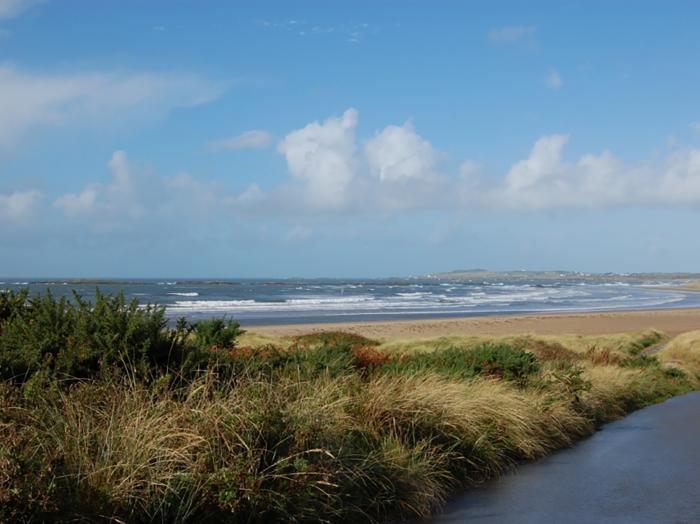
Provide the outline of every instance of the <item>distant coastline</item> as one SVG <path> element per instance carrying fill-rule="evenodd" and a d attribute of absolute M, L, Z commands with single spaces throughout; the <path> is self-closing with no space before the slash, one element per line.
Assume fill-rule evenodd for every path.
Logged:
<path fill-rule="evenodd" d="M 650 280 L 690 281 L 695 285 L 694 289 L 700 289 L 700 273 L 682 272 L 652 272 L 624 273 L 606 272 L 602 273 L 573 271 L 569 270 L 544 270 L 540 271 L 522 270 L 516 270 L 496 271 L 484 269 L 460 269 L 452 271 L 429 273 L 424 277 L 444 280 L 455 279 L 469 280 L 499 278 L 531 280 L 587 280 L 632 282 Z"/>

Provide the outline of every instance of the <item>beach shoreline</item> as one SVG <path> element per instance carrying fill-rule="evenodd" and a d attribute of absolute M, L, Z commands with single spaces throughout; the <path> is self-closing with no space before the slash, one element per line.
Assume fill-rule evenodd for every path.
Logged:
<path fill-rule="evenodd" d="M 449 317 L 409 320 L 405 319 L 356 321 L 343 322 L 253 325 L 243 327 L 252 332 L 274 336 L 291 336 L 324 331 L 343 331 L 377 339 L 400 338 L 415 338 L 462 335 L 507 335 L 522 334 L 555 335 L 568 334 L 595 335 L 639 331 L 653 328 L 672 336 L 700 328 L 700 308 L 665 309 L 563 313 L 535 313 L 458 317 Z"/>

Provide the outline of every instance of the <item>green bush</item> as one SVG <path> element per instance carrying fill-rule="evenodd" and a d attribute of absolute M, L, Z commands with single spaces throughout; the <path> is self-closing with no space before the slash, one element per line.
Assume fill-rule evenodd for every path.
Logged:
<path fill-rule="evenodd" d="M 540 365 L 534 355 L 521 349 L 502 344 L 485 344 L 472 348 L 464 348 L 452 347 L 441 351 L 416 353 L 407 357 L 389 362 L 384 367 L 386 369 L 404 372 L 409 370 L 437 372 L 460 378 L 467 378 L 479 375 L 494 376 L 508 380 L 523 380 L 540 369 Z"/>
<path fill-rule="evenodd" d="M 197 344 L 202 348 L 207 349 L 225 349 L 232 348 L 237 337 L 243 333 L 238 322 L 221 318 L 213 318 L 198 322 L 193 326 Z"/>
<path fill-rule="evenodd" d="M 0 378 L 21 382 L 27 381 L 35 375 L 76 379 L 93 377 L 104 370 L 121 369 L 146 378 L 168 368 L 184 375 L 221 358 L 220 346 L 232 347 L 240 331 L 237 322 L 219 320 L 205 321 L 190 327 L 186 322 L 179 322 L 176 329 L 168 329 L 164 307 L 152 305 L 141 306 L 135 299 L 127 303 L 123 294 L 111 296 L 97 291 L 94 304 L 74 293 L 73 300 L 57 299 L 50 293 L 32 297 L 24 290 L 19 292 L 7 292 L 0 294 Z M 197 333 L 194 338 L 189 336 L 193 330 Z"/>
<path fill-rule="evenodd" d="M 624 367 L 638 367 L 642 368 L 647 367 L 658 367 L 659 363 L 655 356 L 643 355 L 639 355 L 626 359 L 619 364 Z"/>

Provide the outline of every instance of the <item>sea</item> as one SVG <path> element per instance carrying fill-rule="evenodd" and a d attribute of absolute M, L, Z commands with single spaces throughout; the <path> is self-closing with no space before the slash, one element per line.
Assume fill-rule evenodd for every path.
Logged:
<path fill-rule="evenodd" d="M 28 288 L 31 294 L 43 293 L 48 290 L 56 296 L 72 298 L 74 292 L 89 300 L 94 298 L 97 289 L 105 293 L 124 293 L 128 300 L 138 300 L 140 304 L 158 304 L 164 307 L 169 321 L 184 317 L 192 321 L 215 316 L 236 319 L 244 325 L 434 318 L 527 313 L 632 310 L 667 308 L 700 307 L 700 293 L 669 287 L 678 283 L 655 280 L 620 280 L 585 278 L 542 279 L 496 278 L 473 280 L 414 277 L 410 278 L 356 279 L 168 279 L 72 280 L 50 279 L 0 279 L 0 291 Z"/>

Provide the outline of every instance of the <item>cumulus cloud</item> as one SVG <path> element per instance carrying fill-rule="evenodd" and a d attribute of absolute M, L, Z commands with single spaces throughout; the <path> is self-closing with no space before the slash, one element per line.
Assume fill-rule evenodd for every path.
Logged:
<path fill-rule="evenodd" d="M 386 127 L 365 144 L 365 153 L 371 172 L 383 181 L 401 181 L 433 178 L 437 155 L 431 144 L 416 133 L 411 123 L 407 122 L 402 126 L 391 125 Z"/>
<path fill-rule="evenodd" d="M 595 207 L 624 202 L 631 179 L 635 178 L 635 172 L 627 167 L 608 150 L 599 155 L 588 154 L 581 157 L 577 162 L 569 163 L 563 159 L 562 151 L 570 138 L 566 135 L 557 134 L 540 138 L 535 143 L 528 157 L 514 164 L 490 197 L 497 205 L 513 209 L 528 210 L 539 210 L 572 207 Z"/>
<path fill-rule="evenodd" d="M 526 26 L 506 26 L 492 29 L 488 34 L 489 41 L 498 44 L 508 44 L 533 38 L 537 27 L 530 25 Z"/>
<path fill-rule="evenodd" d="M 256 183 L 241 191 L 234 191 L 221 183 L 203 180 L 187 173 L 157 177 L 134 168 L 123 151 L 116 151 L 108 163 L 110 181 L 87 184 L 82 191 L 65 194 L 54 200 L 54 208 L 69 217 L 85 217 L 84 224 L 140 224 L 171 223 L 172 218 L 253 215 L 265 220 L 286 220 L 292 217 L 305 223 L 287 230 L 286 241 L 301 241 L 309 235 L 319 215 L 343 214 L 384 216 L 418 210 L 438 211 L 444 213 L 533 213 L 550 211 L 638 206 L 657 207 L 681 205 L 700 208 L 700 148 L 677 148 L 665 158 L 630 164 L 608 150 L 567 159 L 566 150 L 570 137 L 565 134 L 545 135 L 536 140 L 527 155 L 499 174 L 471 160 L 464 161 L 453 173 L 445 173 L 439 161 L 442 155 L 409 124 L 388 126 L 379 130 L 359 148 L 355 134 L 358 123 L 358 112 L 349 108 L 342 115 L 311 123 L 288 134 L 279 144 L 279 152 L 287 160 L 288 180 L 263 190 Z M 40 194 L 34 192 L 0 194 L 0 219 L 20 221 L 30 217 Z"/>
<path fill-rule="evenodd" d="M 28 191 L 15 191 L 8 193 L 0 193 L 0 221 L 6 221 L 16 223 L 24 222 L 32 216 L 36 204 L 40 198 L 40 192 L 33 190 Z"/>
<path fill-rule="evenodd" d="M 272 142 L 272 136 L 269 132 L 262 130 L 250 130 L 242 133 L 234 137 L 216 140 L 209 143 L 209 148 L 214 151 L 230 149 L 234 150 L 243 149 L 259 149 L 267 147 Z"/>
<path fill-rule="evenodd" d="M 660 200 L 670 205 L 679 204 L 692 205 L 700 207 L 700 149 L 689 149 L 671 154 L 666 161 L 663 172 L 658 181 L 658 186 L 647 187 L 645 193 L 648 197 L 644 200 Z"/>
<path fill-rule="evenodd" d="M 90 185 L 79 193 L 71 193 L 65 194 L 57 198 L 54 202 L 54 206 L 62 211 L 68 216 L 76 216 L 90 212 L 95 209 L 100 189 L 98 185 Z"/>
<path fill-rule="evenodd" d="M 554 135 L 541 138 L 535 143 L 527 159 L 521 160 L 512 166 L 505 179 L 505 188 L 515 193 L 521 192 L 547 183 L 560 174 L 563 168 L 561 161 L 561 152 L 563 147 L 568 141 L 569 137 L 565 135 Z"/>
<path fill-rule="evenodd" d="M 99 124 L 108 118 L 112 121 L 129 117 L 140 117 L 161 114 L 175 107 L 198 105 L 212 100 L 220 94 L 223 87 L 196 76 L 143 73 L 121 73 L 99 72 L 54 74 L 42 74 L 22 71 L 10 66 L 0 66 L 0 147 L 7 147 L 16 143 L 30 128 L 40 126 L 56 126 L 79 121 L 95 121 Z"/>
<path fill-rule="evenodd" d="M 266 192 L 256 191 L 256 206 L 275 198 L 278 204 L 264 209 L 290 210 L 290 206 L 278 205 L 283 202 L 300 202 L 294 213 L 309 209 L 331 212 L 353 209 L 359 212 L 399 212 L 411 209 L 469 210 L 521 212 L 640 205 L 700 204 L 700 150 L 690 150 L 673 153 L 663 166 L 628 164 L 608 150 L 585 154 L 574 160 L 566 160 L 564 153 L 570 136 L 563 134 L 546 135 L 537 139 L 527 157 L 517 161 L 503 174 L 492 173 L 486 178 L 482 164 L 466 160 L 451 177 L 440 173 L 438 152 L 429 141 L 418 134 L 410 123 L 388 126 L 378 131 L 359 149 L 356 144 L 355 134 L 358 112 L 351 108 L 340 117 L 331 117 L 322 123 L 314 122 L 289 134 L 280 144 L 279 151 L 286 156 L 292 184 L 283 184 Z"/>
<path fill-rule="evenodd" d="M 0 0 L 0 19 L 7 19 L 16 17 L 31 7 L 44 1 L 45 0 Z"/>
<path fill-rule="evenodd" d="M 598 154 L 585 154 L 570 163 L 563 158 L 563 150 L 568 141 L 568 135 L 552 135 L 543 137 L 536 141 L 528 157 L 514 164 L 502 180 L 488 191 L 488 201 L 495 207 L 523 211 L 617 207 L 640 205 L 660 207 L 681 205 L 700 206 L 700 150 L 692 148 L 673 152 L 659 166 L 649 162 L 637 165 L 628 164 L 608 150 Z"/>
<path fill-rule="evenodd" d="M 546 85 L 551 89 L 556 90 L 560 89 L 563 85 L 563 80 L 560 74 L 557 71 L 553 70 L 547 75 L 546 81 Z"/>
<path fill-rule="evenodd" d="M 89 185 L 79 193 L 68 193 L 57 198 L 54 202 L 54 207 L 61 210 L 66 216 L 75 217 L 81 215 L 98 214 L 102 217 L 115 214 L 138 215 L 142 212 L 142 206 L 139 202 L 140 196 L 135 190 L 136 176 L 124 151 L 115 151 L 107 164 L 113 180 L 108 184 L 100 184 L 94 183 Z"/>
<path fill-rule="evenodd" d="M 312 206 L 320 209 L 341 207 L 346 204 L 349 189 L 356 175 L 356 158 L 355 129 L 357 125 L 358 115 L 356 110 L 351 108 L 345 111 L 342 116 L 329 118 L 323 122 L 313 122 L 301 129 L 289 133 L 279 144 L 278 151 L 285 156 L 290 175 L 305 186 L 308 203 Z"/>

